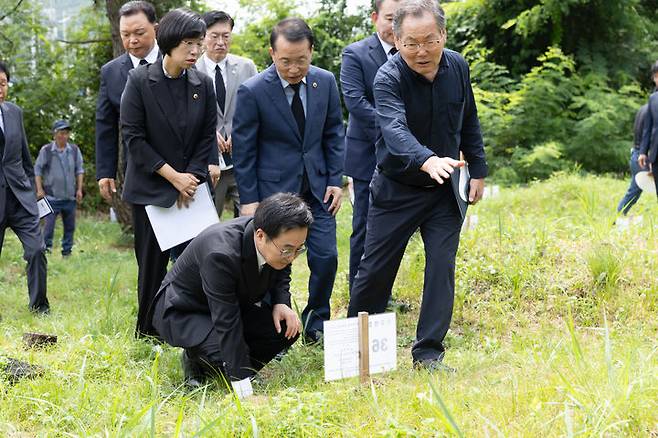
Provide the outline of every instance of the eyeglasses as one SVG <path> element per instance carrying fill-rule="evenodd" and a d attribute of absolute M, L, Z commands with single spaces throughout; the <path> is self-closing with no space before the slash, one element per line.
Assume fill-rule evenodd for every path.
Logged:
<path fill-rule="evenodd" d="M 414 53 L 419 51 L 423 46 L 427 50 L 431 50 L 438 46 L 443 40 L 431 40 L 426 42 L 420 43 L 405 43 L 401 45 L 405 48 L 410 52 Z"/>
<path fill-rule="evenodd" d="M 202 49 L 203 46 L 202 41 L 198 40 L 182 40 L 180 44 L 184 47 L 189 51 L 190 51 L 196 48 L 197 49 Z"/>
<path fill-rule="evenodd" d="M 299 256 L 307 250 L 306 246 L 303 243 L 299 248 L 292 250 L 294 249 L 283 249 L 279 248 L 277 244 L 275 243 L 273 239 L 269 239 L 275 247 L 279 250 L 281 256 L 285 258 L 290 258 Z"/>
<path fill-rule="evenodd" d="M 295 66 L 299 68 L 303 68 L 307 66 L 310 62 L 306 57 L 295 60 L 283 59 L 279 59 L 278 62 L 279 65 L 284 68 L 289 68 L 294 65 Z"/>

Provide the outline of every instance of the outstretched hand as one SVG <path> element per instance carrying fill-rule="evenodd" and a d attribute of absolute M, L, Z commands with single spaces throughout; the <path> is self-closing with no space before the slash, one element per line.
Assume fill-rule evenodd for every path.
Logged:
<path fill-rule="evenodd" d="M 457 160 L 447 157 L 442 157 L 432 156 L 425 161 L 421 167 L 420 170 L 427 173 L 431 178 L 441 184 L 446 180 L 449 179 L 455 168 L 463 167 L 466 163 L 462 160 Z"/>

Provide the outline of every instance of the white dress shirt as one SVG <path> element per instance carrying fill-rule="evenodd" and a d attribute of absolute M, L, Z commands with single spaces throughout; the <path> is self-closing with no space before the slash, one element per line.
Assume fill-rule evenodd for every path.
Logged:
<path fill-rule="evenodd" d="M 215 70 L 218 65 L 222 76 L 225 90 L 227 86 L 227 56 L 218 63 L 211 60 L 207 55 L 203 57 L 203 73 L 207 74 L 211 79 L 213 83 L 213 89 L 217 90 L 216 89 L 215 80 Z M 234 165 L 226 165 L 220 150 L 219 157 L 219 162 L 220 170 L 225 170 L 232 169 Z"/>
<path fill-rule="evenodd" d="M 147 55 L 144 59 L 150 64 L 152 64 L 156 62 L 158 57 L 159 49 L 157 42 L 156 42 L 153 48 Z M 141 59 L 136 57 L 133 55 L 129 53 L 129 56 L 132 62 L 134 68 L 137 68 Z"/>

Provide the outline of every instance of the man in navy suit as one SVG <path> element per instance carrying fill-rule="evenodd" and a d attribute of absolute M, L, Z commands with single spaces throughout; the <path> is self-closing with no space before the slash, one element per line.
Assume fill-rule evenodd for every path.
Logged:
<path fill-rule="evenodd" d="M 330 298 L 337 268 L 336 225 L 335 216 L 340 208 L 342 192 L 341 184 L 344 147 L 344 137 L 339 95 L 335 77 L 329 72 L 311 65 L 314 38 L 311 30 L 302 19 L 289 18 L 277 23 L 270 36 L 270 53 L 274 63 L 268 69 L 249 79 L 237 91 L 237 107 L 241 109 L 234 115 L 233 130 L 233 153 L 235 174 L 242 206 L 241 215 L 253 214 L 260 201 L 277 192 L 292 192 L 300 194 L 309 205 L 314 217 L 307 241 L 310 274 L 308 304 L 301 315 L 306 337 L 313 341 L 319 340 L 323 329 L 323 321 L 330 319 Z"/>
<path fill-rule="evenodd" d="M 96 174 L 101 194 L 107 201 L 111 200 L 112 194 L 116 192 L 115 181 L 118 165 L 118 153 L 119 113 L 121 97 L 127 80 L 128 72 L 132 69 L 142 64 L 153 64 L 159 57 L 159 49 L 155 40 L 156 14 L 154 6 L 145 1 L 130 1 L 122 6 L 119 11 L 119 27 L 122 43 L 126 52 L 104 65 L 101 69 L 101 78 L 96 113 Z"/>
<path fill-rule="evenodd" d="M 650 95 L 646 112 L 644 117 L 642 138 L 639 149 L 638 163 L 641 168 L 645 168 L 648 162 L 650 165 L 655 177 L 658 163 L 658 61 L 656 61 L 652 68 L 652 78 L 657 87 L 655 92 Z M 658 178 L 655 178 L 656 182 L 656 187 L 658 187 Z"/>
<path fill-rule="evenodd" d="M 343 50 L 340 79 L 345 104 L 349 112 L 349 121 L 345 141 L 345 174 L 353 178 L 354 198 L 352 225 L 352 233 L 350 239 L 349 281 L 350 291 L 363 252 L 369 201 L 369 186 L 376 164 L 375 143 L 379 135 L 379 130 L 377 126 L 373 93 L 373 82 L 378 69 L 391 57 L 396 53 L 392 24 L 393 16 L 399 5 L 399 0 L 375 0 L 371 18 L 377 33 L 348 46 Z"/>

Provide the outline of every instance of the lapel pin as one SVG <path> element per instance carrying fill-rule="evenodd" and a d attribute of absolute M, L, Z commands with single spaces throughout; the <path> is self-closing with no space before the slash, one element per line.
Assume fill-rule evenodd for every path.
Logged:
<path fill-rule="evenodd" d="M 313 88 L 317 88 L 318 86 L 317 82 L 313 82 L 312 85 Z"/>
<path fill-rule="evenodd" d="M 194 98 L 192 99 L 196 99 L 195 100 L 199 98 L 197 97 L 199 97 L 197 93 L 194 93 L 192 97 Z"/>

